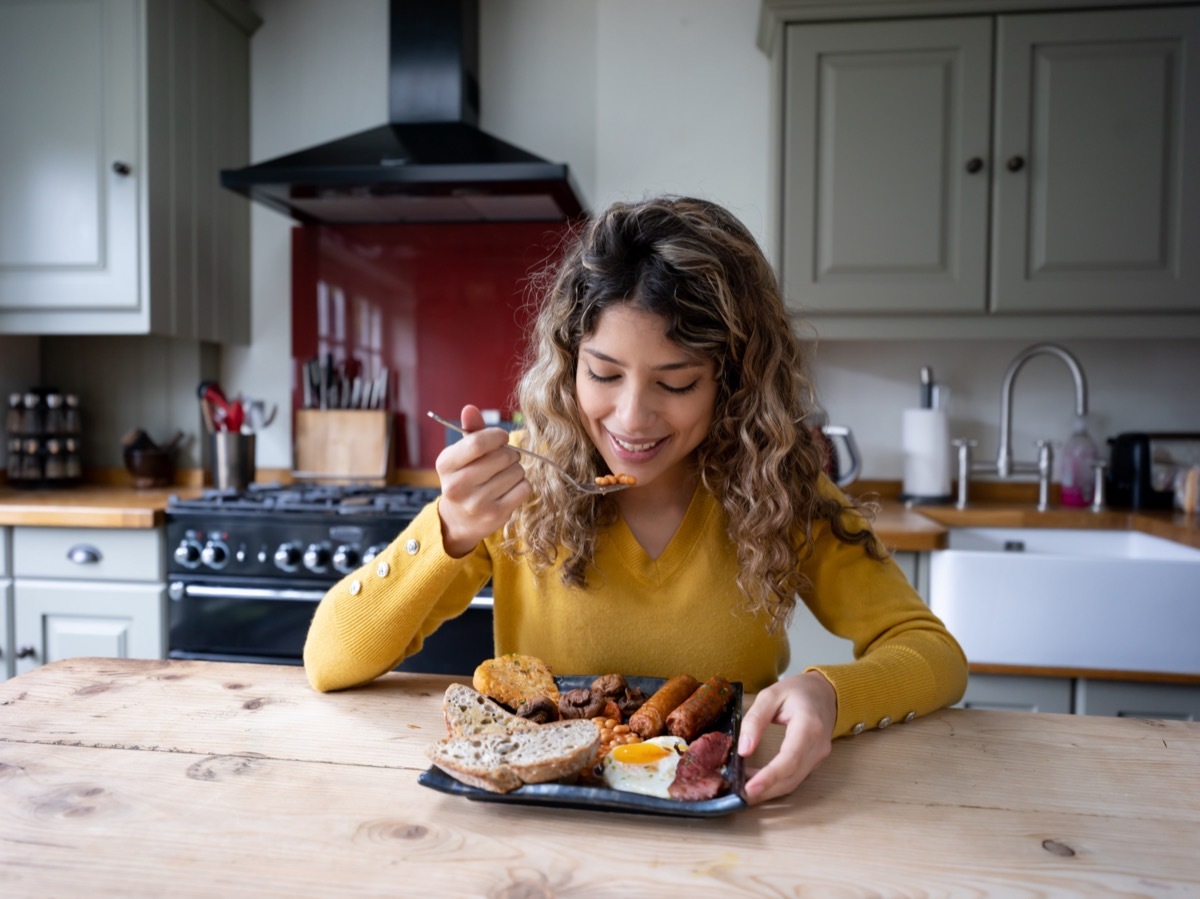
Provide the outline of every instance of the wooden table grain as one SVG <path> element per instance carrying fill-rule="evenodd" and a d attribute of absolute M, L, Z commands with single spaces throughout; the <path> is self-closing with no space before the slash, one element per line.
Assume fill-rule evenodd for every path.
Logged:
<path fill-rule="evenodd" d="M 323 695 L 310 690 L 299 668 L 218 663 L 73 659 L 44 666 L 0 685 L 0 894 L 8 896 L 667 896 L 923 895 L 1200 894 L 1200 723 L 952 710 L 839 741 L 825 763 L 791 796 L 725 818 L 693 819 L 475 802 L 429 790 L 417 784 L 426 745 L 443 735 L 440 698 L 450 677 L 394 673 L 358 690 Z"/>

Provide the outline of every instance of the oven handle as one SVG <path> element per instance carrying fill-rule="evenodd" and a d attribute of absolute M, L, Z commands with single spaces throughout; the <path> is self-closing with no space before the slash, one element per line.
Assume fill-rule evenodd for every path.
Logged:
<path fill-rule="evenodd" d="M 326 594 L 324 590 L 305 590 L 301 589 L 234 587 L 195 585 L 176 581 L 169 584 L 168 593 L 170 599 L 178 601 L 186 597 L 209 598 L 319 601 Z"/>
<path fill-rule="evenodd" d="M 180 601 L 186 597 L 310 601 L 320 601 L 327 591 L 294 589 L 209 586 L 191 584 L 175 581 L 169 584 L 168 595 L 172 600 Z M 489 596 L 477 596 L 470 602 L 469 609 L 493 608 L 493 598 Z"/>

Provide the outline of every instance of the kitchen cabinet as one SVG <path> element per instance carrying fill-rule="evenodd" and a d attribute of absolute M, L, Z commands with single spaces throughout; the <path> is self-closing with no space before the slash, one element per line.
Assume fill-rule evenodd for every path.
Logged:
<path fill-rule="evenodd" d="M 222 342 L 249 341 L 249 209 L 247 200 L 219 187 L 219 169 L 245 165 L 249 154 L 249 35 L 258 21 L 242 0 L 48 0 L 40 3 L 0 0 L 0 81 L 6 85 L 0 103 L 0 334 L 148 334 Z"/>
<path fill-rule="evenodd" d="M 964 697 L 955 707 L 1006 711 L 1039 712 L 1070 714 L 1073 710 L 1073 680 L 1066 678 L 971 674 Z"/>
<path fill-rule="evenodd" d="M 16 675 L 44 663 L 77 656 L 124 658 L 166 658 L 166 601 L 164 536 L 162 529 L 53 528 L 15 527 L 12 537 L 14 629 L 13 642 L 17 648 Z"/>
<path fill-rule="evenodd" d="M 0 682 L 14 675 L 14 649 L 12 639 L 13 628 L 12 623 L 13 611 L 12 584 L 9 574 L 9 558 L 10 528 L 0 526 Z"/>
<path fill-rule="evenodd" d="M 832 634 L 822 626 L 802 602 L 797 604 L 788 632 L 791 655 L 790 663 L 783 677 L 801 673 L 809 666 L 815 664 L 840 664 L 854 661 L 852 642 Z M 910 582 L 927 602 L 928 592 L 928 553 L 908 552 L 895 552 L 893 557 Z"/>
<path fill-rule="evenodd" d="M 1083 678 L 1076 681 L 1076 711 L 1082 714 L 1153 719 L 1173 719 L 1200 722 L 1200 686 L 1195 685 L 1110 681 L 1103 681 Z"/>
<path fill-rule="evenodd" d="M 1200 107 L 1188 100 L 1200 91 L 1200 6 L 838 22 L 791 21 L 783 27 L 780 273 L 789 301 L 821 327 L 822 316 L 889 317 L 890 334 L 910 333 L 895 323 L 914 316 L 923 337 L 1024 333 L 1072 332 L 1070 322 L 1093 316 L 1078 334 L 1117 336 L 1147 333 L 1139 318 L 1156 315 L 1200 329 L 1200 261 L 1185 249 L 1200 240 Z M 785 17 L 806 4 L 769 3 Z M 972 319 L 994 328 L 970 330 Z"/>

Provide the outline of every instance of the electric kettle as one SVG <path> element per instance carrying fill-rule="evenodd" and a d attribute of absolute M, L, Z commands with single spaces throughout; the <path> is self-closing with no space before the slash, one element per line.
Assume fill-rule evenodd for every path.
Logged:
<path fill-rule="evenodd" d="M 858 477 L 862 469 L 862 462 L 858 447 L 851 429 L 845 426 L 825 424 L 819 429 L 826 452 L 825 473 L 840 487 L 850 486 Z"/>

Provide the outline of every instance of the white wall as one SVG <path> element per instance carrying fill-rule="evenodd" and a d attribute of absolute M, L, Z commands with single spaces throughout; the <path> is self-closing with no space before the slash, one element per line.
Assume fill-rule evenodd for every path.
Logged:
<path fill-rule="evenodd" d="M 484 0 L 481 27 L 482 125 L 487 131 L 556 161 L 567 161 L 593 209 L 613 201 L 666 191 L 702 195 L 731 207 L 766 245 L 769 232 L 769 63 L 753 43 L 760 0 Z M 264 23 L 252 43 L 252 158 L 260 161 L 386 121 L 387 0 L 253 0 Z M 866 477 L 898 479 L 902 470 L 898 449 L 900 410 L 915 403 L 919 368 L 927 364 L 954 392 L 954 435 L 977 438 L 981 457 L 995 452 L 1000 380 L 1009 361 L 1028 341 L 825 341 L 816 346 L 815 378 L 832 420 L 853 427 L 863 451 Z M 1080 357 L 1088 377 L 1097 438 L 1128 429 L 1200 429 L 1200 340 L 1180 341 L 1061 341 Z M 290 389 L 290 221 L 257 206 L 253 213 L 253 347 L 226 352 L 223 377 L 228 389 L 252 389 L 287 405 Z M 1019 458 L 1031 459 L 1033 439 L 1065 439 L 1071 423 L 1072 397 L 1068 372 L 1056 359 L 1035 359 L 1023 369 L 1017 383 L 1013 443 Z M 285 424 L 260 437 L 259 466 L 290 466 L 290 435 Z"/>

